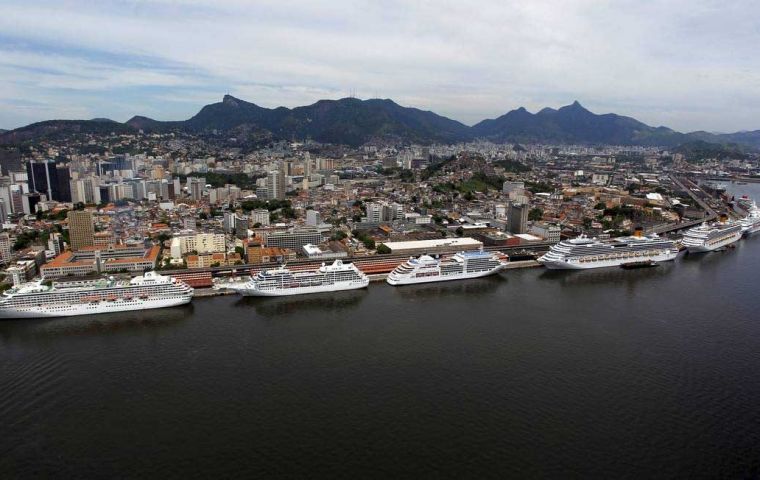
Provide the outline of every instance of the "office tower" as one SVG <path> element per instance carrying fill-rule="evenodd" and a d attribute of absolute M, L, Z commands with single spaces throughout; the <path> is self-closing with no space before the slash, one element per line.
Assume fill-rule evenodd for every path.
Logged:
<path fill-rule="evenodd" d="M 99 203 L 109 203 L 112 201 L 111 194 L 111 190 L 110 190 L 108 185 L 101 185 L 98 187 L 100 200 L 102 201 Z"/>
<path fill-rule="evenodd" d="M 21 196 L 22 206 L 22 210 L 24 214 L 29 215 L 36 213 L 36 206 L 39 202 L 43 200 L 43 196 L 38 193 L 28 193 Z"/>
<path fill-rule="evenodd" d="M 72 211 L 68 212 L 69 236 L 72 250 L 78 250 L 85 247 L 94 245 L 94 236 L 93 217 L 91 213 L 86 211 L 81 210 L 79 211 Z"/>
<path fill-rule="evenodd" d="M 57 175 L 57 189 L 56 189 L 58 197 L 52 197 L 52 199 L 62 202 L 71 202 L 72 198 L 70 186 L 71 176 L 69 165 L 56 165 Z"/>
<path fill-rule="evenodd" d="M 23 171 L 23 167 L 21 161 L 21 155 L 18 148 L 0 147 L 0 173 L 4 176 L 8 176 L 10 172 Z"/>
<path fill-rule="evenodd" d="M 235 224 L 236 214 L 233 212 L 224 212 L 223 219 L 223 228 L 226 233 L 230 233 L 234 232 L 235 228 Z"/>
<path fill-rule="evenodd" d="M 27 166 L 27 172 L 30 191 L 46 195 L 48 199 L 56 200 L 60 199 L 58 172 L 54 160 L 30 160 Z"/>
<path fill-rule="evenodd" d="M 204 185 L 197 181 L 193 181 L 195 182 L 190 183 L 190 195 L 193 200 L 201 200 L 204 187 Z"/>
<path fill-rule="evenodd" d="M 10 260 L 11 256 L 11 250 L 12 246 L 10 238 L 7 233 L 0 233 L 0 260 L 3 264 L 7 264 Z"/>
<path fill-rule="evenodd" d="M 269 172 L 267 179 L 267 190 L 269 199 L 276 199 L 281 200 L 285 199 L 285 178 L 281 171 L 276 170 Z"/>
<path fill-rule="evenodd" d="M 307 152 L 304 155 L 304 177 L 308 179 L 311 173 L 311 161 L 310 154 L 311 153 Z"/>
<path fill-rule="evenodd" d="M 23 197 L 23 191 L 21 185 L 10 185 L 9 188 L 10 192 L 11 204 L 11 210 L 14 214 L 18 214 L 23 212 L 23 204 L 24 206 Z"/>
<path fill-rule="evenodd" d="M 527 229 L 528 211 L 528 205 L 524 204 L 516 204 L 510 204 L 508 220 L 508 230 L 514 234 L 521 234 L 526 233 Z"/>
<path fill-rule="evenodd" d="M 4 199 L 0 198 L 0 225 L 5 224 L 7 220 L 8 216 L 8 208 L 6 203 Z"/>

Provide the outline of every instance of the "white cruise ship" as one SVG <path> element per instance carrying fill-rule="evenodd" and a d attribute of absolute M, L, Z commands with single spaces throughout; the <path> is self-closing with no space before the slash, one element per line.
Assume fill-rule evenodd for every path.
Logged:
<path fill-rule="evenodd" d="M 740 222 L 742 234 L 747 236 L 760 231 L 760 209 L 753 200 L 749 209 L 749 213 L 747 217 L 743 218 Z"/>
<path fill-rule="evenodd" d="M 394 269 L 387 277 L 387 282 L 391 285 L 404 285 L 466 279 L 482 277 L 497 273 L 506 265 L 496 254 L 480 251 L 460 252 L 447 259 L 440 260 L 424 254 L 418 258 L 411 258 Z"/>
<path fill-rule="evenodd" d="M 311 271 L 294 272 L 284 267 L 259 272 L 248 281 L 241 284 L 228 284 L 222 286 L 236 291 L 246 296 L 284 296 L 358 289 L 367 287 L 370 279 L 353 264 L 336 260 L 330 265 L 322 265 L 319 269 Z"/>
<path fill-rule="evenodd" d="M 40 281 L 19 285 L 6 291 L 0 299 L 0 318 L 35 318 L 71 316 L 170 307 L 190 303 L 194 290 L 184 283 L 169 276 L 162 276 L 155 272 L 147 272 L 143 275 L 127 280 L 116 280 L 112 278 L 101 278 L 90 280 L 65 279 L 57 280 L 48 285 Z"/>
<path fill-rule="evenodd" d="M 724 247 L 737 241 L 742 237 L 742 226 L 736 222 L 729 222 L 722 216 L 721 221 L 710 224 L 704 223 L 696 227 L 689 229 L 683 236 L 682 244 L 688 249 L 689 253 L 699 253 L 712 251 Z"/>
<path fill-rule="evenodd" d="M 649 236 L 636 235 L 603 241 L 582 236 L 574 239 L 562 241 L 555 245 L 545 254 L 537 260 L 549 269 L 586 269 L 622 266 L 630 264 L 645 262 L 661 262 L 673 260 L 678 256 L 678 248 L 673 241 L 661 238 L 655 235 Z"/>

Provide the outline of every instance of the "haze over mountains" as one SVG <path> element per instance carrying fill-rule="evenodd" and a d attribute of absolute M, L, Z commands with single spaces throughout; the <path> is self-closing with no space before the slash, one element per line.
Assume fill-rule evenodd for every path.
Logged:
<path fill-rule="evenodd" d="M 204 106 L 194 117 L 183 121 L 159 121 L 138 115 L 123 123 L 101 118 L 90 120 L 55 120 L 36 123 L 0 134 L 0 144 L 23 143 L 37 139 L 77 133 L 109 133 L 185 131 L 196 133 L 228 133 L 232 135 L 256 135 L 263 139 L 303 140 L 309 138 L 319 142 L 343 144 L 355 146 L 374 140 L 393 140 L 417 143 L 453 143 L 481 138 L 498 142 L 569 144 L 607 144 L 669 147 L 695 141 L 719 143 L 733 143 L 752 148 L 760 148 L 760 130 L 727 134 L 716 134 L 705 132 L 681 133 L 665 127 L 652 127 L 629 117 L 612 114 L 594 114 L 577 102 L 557 109 L 545 108 L 534 114 L 523 108 L 513 110 L 495 119 L 484 120 L 471 127 L 432 112 L 401 106 L 389 99 L 360 100 L 355 98 L 345 98 L 338 100 L 321 100 L 311 105 L 292 108 L 281 107 L 270 109 L 226 95 L 220 102 Z"/>

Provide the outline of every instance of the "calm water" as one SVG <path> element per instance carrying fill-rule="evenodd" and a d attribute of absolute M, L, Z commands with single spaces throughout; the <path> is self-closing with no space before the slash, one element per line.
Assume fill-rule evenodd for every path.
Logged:
<path fill-rule="evenodd" d="M 0 477 L 152 477 L 303 476 L 336 478 L 451 477 L 742 478 L 760 474 L 760 243 L 759 236 L 728 252 L 684 257 L 658 268 L 633 271 L 552 272 L 538 269 L 511 271 L 492 278 L 458 283 L 397 288 L 375 283 L 366 291 L 290 299 L 203 298 L 184 308 L 45 321 L 0 321 Z M 746 191 L 760 192 L 756 186 L 735 186 Z"/>

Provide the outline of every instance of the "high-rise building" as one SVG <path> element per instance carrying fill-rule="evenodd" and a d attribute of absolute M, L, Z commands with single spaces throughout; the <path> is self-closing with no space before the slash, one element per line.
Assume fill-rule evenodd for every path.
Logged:
<path fill-rule="evenodd" d="M 48 250 L 53 251 L 56 257 L 61 254 L 64 249 L 64 244 L 63 239 L 61 234 L 53 231 L 50 235 L 48 242 Z"/>
<path fill-rule="evenodd" d="M 4 199 L 0 198 L 0 225 L 4 224 L 7 222 L 8 214 L 8 208 L 6 203 Z"/>
<path fill-rule="evenodd" d="M 11 250 L 12 244 L 9 235 L 6 233 L 0 233 L 0 260 L 3 264 L 7 264 L 10 260 L 11 256 Z"/>
<path fill-rule="evenodd" d="M 94 245 L 94 236 L 93 217 L 91 212 L 81 210 L 68 212 L 69 236 L 72 250 L 78 250 L 85 247 Z"/>
<path fill-rule="evenodd" d="M 514 203 L 510 205 L 508 219 L 508 230 L 514 234 L 520 234 L 527 233 L 528 205 L 526 204 L 520 204 Z"/>
<path fill-rule="evenodd" d="M 69 165 L 59 165 L 56 166 L 57 188 L 54 189 L 54 193 L 58 196 L 51 199 L 63 202 L 71 202 L 72 200 L 70 185 L 71 175 Z"/>
<path fill-rule="evenodd" d="M 278 170 L 273 171 L 269 172 L 267 179 L 267 190 L 269 199 L 276 199 L 281 200 L 285 199 L 285 178 L 282 172 Z"/>
<path fill-rule="evenodd" d="M 20 152 L 18 148 L 4 148 L 0 147 L 0 173 L 5 176 L 9 175 L 10 172 L 23 171 Z"/>
<path fill-rule="evenodd" d="M 315 210 L 306 210 L 306 226 L 317 226 L 321 224 L 321 218 L 319 212 Z"/>
<path fill-rule="evenodd" d="M 73 203 L 96 204 L 100 204 L 100 189 L 98 185 L 99 180 L 95 177 L 87 177 L 70 181 L 71 200 Z"/>
<path fill-rule="evenodd" d="M 21 185 L 10 185 L 9 188 L 10 192 L 11 204 L 11 211 L 15 214 L 22 213 L 24 208 L 23 195 L 23 191 Z"/>
<path fill-rule="evenodd" d="M 233 212 L 224 212 L 223 219 L 223 228 L 226 233 L 233 233 L 235 230 L 235 224 L 236 214 Z"/>
<path fill-rule="evenodd" d="M 365 204 L 367 216 L 365 221 L 373 223 L 387 222 L 400 219 L 404 217 L 404 210 L 403 205 L 395 202 L 389 204 L 382 202 L 369 202 Z"/>
<path fill-rule="evenodd" d="M 43 196 L 38 193 L 28 193 L 21 196 L 22 208 L 23 213 L 27 215 L 36 214 L 36 207 L 39 202 L 43 200 Z"/>
<path fill-rule="evenodd" d="M 262 226 L 266 226 L 270 224 L 270 212 L 265 209 L 257 209 L 252 211 L 251 211 L 249 215 L 252 223 L 254 225 L 258 224 Z"/>
<path fill-rule="evenodd" d="M 235 226 L 234 228 L 235 232 L 235 236 L 240 239 L 244 239 L 248 238 L 248 234 L 249 220 L 247 217 L 236 216 L 235 221 Z"/>
<path fill-rule="evenodd" d="M 30 160 L 27 165 L 27 172 L 30 191 L 46 195 L 48 199 L 55 200 L 60 200 L 58 172 L 54 160 Z"/>

